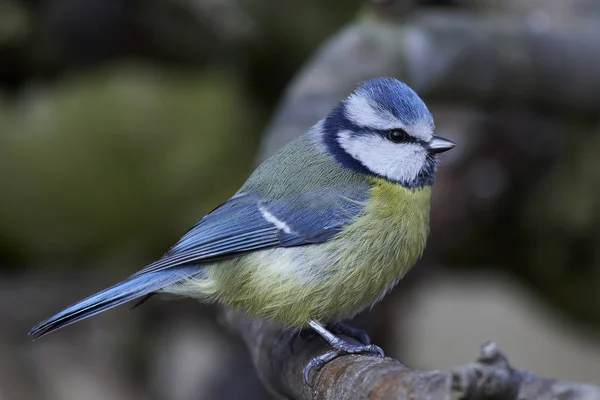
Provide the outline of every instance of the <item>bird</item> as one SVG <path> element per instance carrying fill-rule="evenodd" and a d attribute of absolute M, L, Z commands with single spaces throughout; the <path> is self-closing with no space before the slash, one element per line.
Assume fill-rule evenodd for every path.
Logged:
<path fill-rule="evenodd" d="M 343 322 L 381 300 L 422 256 L 429 232 L 431 192 L 439 162 L 439 154 L 455 147 L 455 142 L 436 136 L 433 118 L 425 103 L 406 83 L 391 77 L 378 77 L 361 82 L 324 117 L 307 131 L 260 164 L 236 193 L 195 224 L 160 258 L 116 284 L 70 306 L 34 326 L 28 334 L 34 339 L 124 303 L 161 293 L 190 297 L 209 303 L 218 302 L 253 317 L 275 322 L 287 328 L 310 330 L 324 338 L 333 349 L 310 360 L 304 371 L 304 378 L 309 383 L 309 373 L 341 355 L 356 353 L 383 356 L 383 351 Z M 360 345 L 338 338 L 340 334 L 358 337 Z"/>

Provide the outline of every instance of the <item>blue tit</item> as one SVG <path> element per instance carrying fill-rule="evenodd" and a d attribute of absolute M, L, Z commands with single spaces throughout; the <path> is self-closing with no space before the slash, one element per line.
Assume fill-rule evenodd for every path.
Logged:
<path fill-rule="evenodd" d="M 429 230 L 430 197 L 438 162 L 438 154 L 453 148 L 455 143 L 434 135 L 434 122 L 429 110 L 419 96 L 405 84 L 393 78 L 375 78 L 362 83 L 305 134 L 287 145 L 261 164 L 235 194 L 202 219 L 159 259 L 115 285 L 72 305 L 35 326 L 30 333 L 31 337 L 38 338 L 60 328 L 124 303 L 156 293 L 167 293 L 196 298 L 204 302 L 219 302 L 252 316 L 274 321 L 287 327 L 312 328 L 332 345 L 332 351 L 311 361 L 304 374 L 341 354 L 362 352 L 382 354 L 377 346 L 352 344 L 338 338 L 327 327 L 351 317 L 380 300 L 419 259 L 424 249 Z"/>

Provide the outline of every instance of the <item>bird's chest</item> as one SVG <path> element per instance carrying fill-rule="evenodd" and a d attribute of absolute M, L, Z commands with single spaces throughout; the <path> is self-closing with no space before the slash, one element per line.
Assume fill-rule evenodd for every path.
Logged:
<path fill-rule="evenodd" d="M 424 250 L 429 228 L 430 188 L 410 190 L 380 179 L 371 190 L 371 195 L 365 207 L 364 215 L 348 226 L 336 240 L 330 244 L 329 252 L 333 255 L 332 263 L 329 267 L 330 271 L 329 284 L 340 303 L 347 304 L 349 308 L 357 307 L 361 304 L 368 305 L 377 300 L 399 280 L 416 262 Z"/>

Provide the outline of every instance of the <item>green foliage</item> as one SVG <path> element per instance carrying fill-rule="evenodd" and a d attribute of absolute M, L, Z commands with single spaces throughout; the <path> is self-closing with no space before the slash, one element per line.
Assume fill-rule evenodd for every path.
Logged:
<path fill-rule="evenodd" d="M 107 251 L 116 251 L 139 243 L 169 245 L 206 212 L 235 191 L 251 167 L 260 131 L 251 102 L 245 100 L 235 80 L 225 74 L 157 70 L 129 65 L 122 65 L 66 79 L 51 86 L 35 86 L 26 91 L 16 103 L 1 105 L 0 113 L 0 185 L 3 189 L 0 199 L 0 222 L 4 252 L 32 261 L 55 259 L 92 259 Z"/>

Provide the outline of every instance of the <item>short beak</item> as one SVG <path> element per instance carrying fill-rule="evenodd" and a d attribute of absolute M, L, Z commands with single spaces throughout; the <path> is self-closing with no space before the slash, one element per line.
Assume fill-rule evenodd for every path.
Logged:
<path fill-rule="evenodd" d="M 429 143 L 429 153 L 441 153 L 450 150 L 457 145 L 453 142 L 444 138 L 436 136 L 433 136 L 432 140 Z"/>

